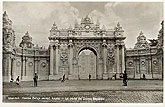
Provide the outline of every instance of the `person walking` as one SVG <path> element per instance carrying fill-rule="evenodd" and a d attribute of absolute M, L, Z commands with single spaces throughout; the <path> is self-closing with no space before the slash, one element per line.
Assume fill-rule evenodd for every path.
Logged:
<path fill-rule="evenodd" d="M 116 72 L 114 76 L 114 77 L 116 81 Z"/>
<path fill-rule="evenodd" d="M 10 81 L 11 83 L 15 81 L 14 80 L 12 77 Z"/>
<path fill-rule="evenodd" d="M 126 71 L 124 71 L 123 78 L 123 86 L 127 86 L 127 75 Z"/>
<path fill-rule="evenodd" d="M 19 85 L 19 75 L 16 79 L 16 84 Z"/>
<path fill-rule="evenodd" d="M 89 73 L 89 81 L 91 81 L 91 75 Z"/>
<path fill-rule="evenodd" d="M 112 76 L 112 80 L 116 80 L 116 73 Z"/>
<path fill-rule="evenodd" d="M 64 82 L 65 80 L 65 74 L 64 74 L 61 82 Z"/>
<path fill-rule="evenodd" d="M 36 72 L 33 79 L 34 81 L 34 87 L 37 87 L 37 84 L 38 76 Z"/>
<path fill-rule="evenodd" d="M 146 79 L 144 72 L 143 74 L 143 79 Z"/>

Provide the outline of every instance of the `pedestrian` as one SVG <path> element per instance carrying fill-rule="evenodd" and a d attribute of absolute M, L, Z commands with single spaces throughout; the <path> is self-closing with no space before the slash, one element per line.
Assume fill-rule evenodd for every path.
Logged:
<path fill-rule="evenodd" d="M 123 86 L 127 86 L 127 75 L 126 71 L 124 71 L 123 78 Z"/>
<path fill-rule="evenodd" d="M 114 78 L 116 81 L 116 74 L 115 72 Z"/>
<path fill-rule="evenodd" d="M 34 81 L 34 87 L 37 87 L 37 84 L 38 76 L 36 72 L 33 79 Z"/>
<path fill-rule="evenodd" d="M 64 82 L 65 80 L 65 74 L 64 74 L 61 82 Z"/>
<path fill-rule="evenodd" d="M 144 72 L 143 74 L 143 79 L 146 79 Z"/>
<path fill-rule="evenodd" d="M 16 84 L 19 85 L 19 75 L 16 79 Z"/>
<path fill-rule="evenodd" d="M 15 79 L 11 78 L 10 82 L 14 82 L 14 80 Z"/>
<path fill-rule="evenodd" d="M 91 75 L 89 73 L 89 81 L 91 81 Z"/>

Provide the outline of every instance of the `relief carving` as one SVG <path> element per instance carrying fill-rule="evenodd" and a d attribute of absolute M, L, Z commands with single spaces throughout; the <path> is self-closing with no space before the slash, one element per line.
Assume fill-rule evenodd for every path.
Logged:
<path fill-rule="evenodd" d="M 113 44 L 109 44 L 107 50 L 107 63 L 113 65 L 115 61 L 114 52 L 114 45 Z"/>
<path fill-rule="evenodd" d="M 68 53 L 67 44 L 62 44 L 61 47 L 61 52 L 60 59 L 63 65 L 66 65 L 68 62 Z"/>

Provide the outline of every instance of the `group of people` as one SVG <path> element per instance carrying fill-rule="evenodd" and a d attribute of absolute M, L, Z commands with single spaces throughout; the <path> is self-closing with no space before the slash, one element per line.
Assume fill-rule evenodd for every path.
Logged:
<path fill-rule="evenodd" d="M 122 76 L 119 77 L 123 78 L 123 86 L 127 86 L 127 82 L 128 82 L 127 78 L 127 74 L 125 70 Z M 65 73 L 61 79 L 61 82 L 64 82 L 65 80 Z M 116 81 L 116 75 L 117 74 L 113 75 L 112 79 L 115 79 Z M 89 78 L 88 78 L 90 82 L 91 80 L 91 74 L 89 74 Z"/>
<path fill-rule="evenodd" d="M 120 74 L 120 78 L 123 78 L 123 86 L 127 86 L 127 82 L 128 82 L 127 78 L 127 74 L 125 70 L 123 74 Z M 117 73 L 115 73 L 112 78 L 112 79 L 116 80 L 117 79 L 116 74 Z"/>
<path fill-rule="evenodd" d="M 33 79 L 34 83 L 34 87 L 37 87 L 37 83 L 38 77 L 37 73 L 35 73 Z M 19 76 L 18 75 L 16 79 L 16 84 L 19 85 L 21 84 L 19 84 L 20 80 Z M 15 79 L 11 78 L 10 82 L 14 82 L 14 80 Z"/>
<path fill-rule="evenodd" d="M 62 77 L 61 79 L 60 77 L 61 82 L 64 82 L 65 80 L 65 73 Z M 91 75 L 89 73 L 89 81 L 91 81 Z"/>
<path fill-rule="evenodd" d="M 123 86 L 127 86 L 128 79 L 127 81 L 127 74 L 125 70 L 123 74 L 120 74 L 120 78 L 123 78 Z M 113 80 L 116 80 L 117 79 L 116 74 L 116 72 L 112 77 Z"/>
<path fill-rule="evenodd" d="M 123 86 L 127 86 L 127 82 L 128 82 L 127 78 L 127 74 L 125 70 L 122 77 L 123 79 Z M 38 76 L 37 73 L 35 73 L 33 79 L 34 83 L 34 87 L 37 87 Z M 16 83 L 18 86 L 20 81 L 19 77 L 19 75 L 16 79 Z M 64 82 L 65 80 L 65 74 L 64 74 L 61 80 L 61 82 Z M 89 74 L 89 81 L 91 81 L 91 74 Z M 116 81 L 116 74 L 111 78 L 114 78 Z M 10 82 L 14 82 L 14 80 L 12 77 Z M 145 75 L 143 75 L 143 78 L 145 78 Z"/>
<path fill-rule="evenodd" d="M 18 75 L 16 79 L 16 84 L 19 85 L 20 80 Z M 14 82 L 14 80 L 15 79 L 11 78 L 10 82 Z"/>

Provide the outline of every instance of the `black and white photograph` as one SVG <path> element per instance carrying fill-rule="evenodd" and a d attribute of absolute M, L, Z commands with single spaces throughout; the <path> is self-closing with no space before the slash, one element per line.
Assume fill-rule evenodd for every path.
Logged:
<path fill-rule="evenodd" d="M 2 81 L 2 103 L 54 103 L 79 103 L 124 104 L 151 104 L 163 104 L 164 100 L 163 95 L 164 63 L 164 14 L 163 10 L 164 2 L 140 2 L 90 1 L 3 1 L 2 3 L 1 22 L 2 26 L 1 30 L 2 34 L 2 47 L 1 69 Z"/>

